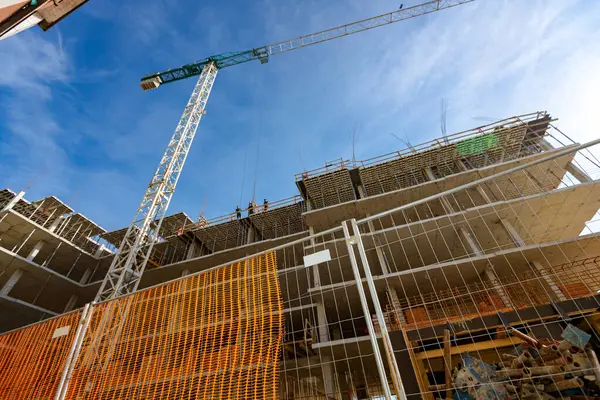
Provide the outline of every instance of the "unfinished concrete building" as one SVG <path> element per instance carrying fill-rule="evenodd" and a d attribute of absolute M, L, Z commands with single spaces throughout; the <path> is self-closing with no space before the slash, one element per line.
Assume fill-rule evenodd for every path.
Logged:
<path fill-rule="evenodd" d="M 599 164 L 591 151 L 581 150 L 555 127 L 548 113 L 539 112 L 506 119 L 369 160 L 352 162 L 344 160 L 295 176 L 300 195 L 217 218 L 192 221 L 184 212 L 166 217 L 139 293 L 94 305 L 0 336 L 0 356 L 9 361 L 0 366 L 0 396 L 31 394 L 27 382 L 5 378 L 19 369 L 33 370 L 32 362 L 15 355 L 27 329 L 49 336 L 41 351 L 61 339 L 55 373 L 40 375 L 37 385 L 53 395 L 58 389 L 67 398 L 244 398 L 317 399 L 448 398 L 463 393 L 471 398 L 559 398 L 570 389 L 584 396 L 599 396 L 600 369 L 594 352 L 600 283 L 600 244 L 598 234 L 587 227 L 600 209 Z M 29 203 L 6 191 L 1 218 L 3 330 L 89 303 L 126 230 L 106 232 L 56 199 L 43 199 L 58 211 L 50 216 L 38 202 Z M 56 337 L 57 330 L 91 319 L 78 345 L 74 328 Z M 3 310 L 27 310 L 27 318 L 11 322 Z M 586 341 L 580 343 L 564 332 L 575 332 Z M 72 347 L 79 358 L 66 357 Z"/>

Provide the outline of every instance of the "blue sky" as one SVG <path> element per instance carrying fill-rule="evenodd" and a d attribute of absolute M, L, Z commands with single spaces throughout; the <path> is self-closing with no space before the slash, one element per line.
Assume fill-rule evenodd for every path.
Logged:
<path fill-rule="evenodd" d="M 325 161 L 352 156 L 352 131 L 357 129 L 356 158 L 368 158 L 404 147 L 390 132 L 418 143 L 440 135 L 440 99 L 447 100 L 447 132 L 459 131 L 484 124 L 487 120 L 546 109 L 560 119 L 558 125 L 580 142 L 597 136 L 595 123 L 600 98 L 600 3 L 588 1 L 480 0 L 467 5 L 272 58 L 267 65 L 252 63 L 221 70 L 168 213 L 183 211 L 197 218 L 205 201 L 207 218 L 227 213 L 251 200 L 256 175 L 256 197 L 274 200 L 297 194 L 293 174 L 323 165 Z M 303 1 L 281 0 L 201 2 L 192 1 L 93 0 L 47 33 L 36 28 L 0 42 L 0 186 L 19 190 L 29 185 L 28 200 L 54 194 L 107 229 L 116 229 L 128 225 L 194 86 L 194 79 L 172 84 L 151 92 L 142 92 L 138 85 L 141 76 L 218 53 L 252 48 L 397 9 L 399 0 Z M 418 3 L 404 1 L 404 7 Z"/>

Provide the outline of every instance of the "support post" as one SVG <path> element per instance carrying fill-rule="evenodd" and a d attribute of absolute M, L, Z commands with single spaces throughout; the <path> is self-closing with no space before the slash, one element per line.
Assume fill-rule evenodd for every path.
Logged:
<path fill-rule="evenodd" d="M 92 275 L 92 270 L 89 268 L 88 268 L 84 271 L 83 275 L 80 280 L 79 283 L 83 285 L 87 284 L 89 280 Z"/>
<path fill-rule="evenodd" d="M 440 197 L 440 201 L 442 204 L 442 206 L 447 214 L 451 214 L 455 212 L 454 208 L 452 206 L 449 201 L 446 197 Z M 426 175 L 430 181 L 433 181 L 438 180 L 437 179 L 433 173 L 431 167 L 426 167 L 425 170 Z"/>
<path fill-rule="evenodd" d="M 353 251 L 352 240 L 357 247 L 365 276 L 375 310 L 382 337 L 383 346 L 387 356 L 388 363 L 397 397 L 402 400 L 406 400 L 406 396 L 400 375 L 392 345 L 387 328 L 384 315 L 379 300 L 364 247 L 358 226 L 355 219 L 350 220 L 354 234 L 352 238 L 349 237 L 347 222 L 343 224 L 344 232 L 347 241 L 350 260 L 353 265 L 353 269 L 356 268 L 355 277 L 359 291 L 363 291 L 362 284 L 356 263 L 356 259 Z M 368 325 L 372 327 L 371 317 L 366 316 Z M 365 301 L 365 310 L 368 314 L 368 306 Z M 383 375 L 385 378 L 385 370 Z"/>
<path fill-rule="evenodd" d="M 63 243 L 64 242 L 59 242 L 59 243 L 56 247 L 53 252 L 42 264 L 42 266 L 49 266 L 50 263 L 53 259 L 58 250 L 61 246 Z"/>
<path fill-rule="evenodd" d="M 75 365 L 77 361 L 91 318 L 94 303 L 87 303 L 83 310 L 72 345 L 66 360 L 54 400 L 61 400 L 65 399 L 68 391 L 69 382 Z"/>
<path fill-rule="evenodd" d="M 26 258 L 26 259 L 30 261 L 34 261 L 35 258 L 39 253 L 45 244 L 42 240 L 38 241 L 34 247 L 30 252 Z"/>
<path fill-rule="evenodd" d="M 380 267 L 383 274 L 386 275 L 390 273 L 389 267 L 381 246 L 381 244 L 377 238 L 374 235 L 373 237 L 376 242 L 375 248 Z M 368 221 L 368 225 L 370 233 L 374 234 L 375 230 L 374 225 L 372 221 Z M 371 216 L 368 212 L 366 216 Z"/>
<path fill-rule="evenodd" d="M 330 339 L 327 319 L 324 305 L 322 301 L 316 301 L 317 317 L 318 328 L 319 338 L 319 342 L 328 342 Z"/>
<path fill-rule="evenodd" d="M 76 295 L 72 295 L 66 305 L 63 312 L 64 313 L 71 311 L 74 307 L 78 299 L 78 296 Z"/>
<path fill-rule="evenodd" d="M 384 365 L 382 360 L 376 335 L 363 286 L 353 246 L 357 243 L 357 236 L 351 236 L 347 225 L 347 221 L 343 221 L 342 226 L 348 251 L 350 261 L 363 312 L 373 351 L 374 356 L 379 374 L 380 379 L 384 396 L 386 400 L 392 400 Z M 372 302 L 378 304 L 377 298 L 374 298 Z M 380 320 L 380 327 L 383 329 Z"/>
<path fill-rule="evenodd" d="M 588 174 L 576 165 L 574 163 L 572 159 L 567 165 L 566 171 L 570 173 L 581 183 L 592 182 L 593 180 Z M 542 149 L 547 150 L 551 150 L 555 147 L 545 139 L 542 139 L 539 144 Z"/>
<path fill-rule="evenodd" d="M 190 246 L 187 251 L 186 258 L 187 259 L 191 259 L 196 257 L 197 250 L 198 246 L 195 240 L 193 240 L 190 245 Z"/>
<path fill-rule="evenodd" d="M 444 340 L 443 357 L 445 376 L 446 395 L 446 399 L 448 400 L 453 398 L 452 391 L 452 387 L 453 387 L 451 370 L 452 366 L 451 359 L 451 349 L 450 334 L 450 330 L 445 329 L 443 339 Z"/>
<path fill-rule="evenodd" d="M 21 191 L 13 197 L 5 206 L 1 211 L 2 212 L 4 212 L 10 210 L 24 197 L 25 193 L 24 191 Z"/>
<path fill-rule="evenodd" d="M 249 226 L 247 232 L 247 237 L 246 244 L 250 244 L 254 242 L 255 234 L 255 230 L 253 226 Z"/>
<path fill-rule="evenodd" d="M 539 261 L 535 260 L 534 261 L 530 261 L 530 263 L 538 272 L 552 291 L 556 296 L 559 301 L 565 301 L 568 299 L 565 295 L 558 287 L 554 281 L 552 277 L 545 273 L 544 269 L 542 265 Z"/>
<path fill-rule="evenodd" d="M 508 233 L 515 245 L 519 246 L 520 247 L 526 246 L 525 242 L 520 236 L 512 224 L 507 220 L 503 218 L 500 218 L 500 222 L 503 227 L 507 233 Z"/>
<path fill-rule="evenodd" d="M 23 274 L 23 271 L 20 269 L 16 269 L 13 273 L 9 278 L 8 280 L 0 290 L 0 296 L 7 296 L 16 284 Z"/>
<path fill-rule="evenodd" d="M 489 262 L 484 271 L 493 288 L 496 293 L 500 298 L 506 307 L 513 307 L 512 303 L 508 295 L 502 286 L 495 273 L 492 266 Z M 463 225 L 458 230 L 459 233 L 468 246 L 469 249 L 477 256 L 484 256 L 485 254 L 480 248 L 473 238 Z"/>
<path fill-rule="evenodd" d="M 545 273 L 544 269 L 539 261 L 531 261 L 530 264 L 536 269 L 539 274 L 549 287 L 559 301 L 563 301 L 567 300 L 566 296 L 563 293 L 557 286 L 552 277 Z M 500 222 L 505 229 L 513 241 L 517 246 L 521 247 L 526 245 L 525 241 L 522 239 L 512 224 L 508 220 L 500 218 Z"/>
<path fill-rule="evenodd" d="M 401 305 L 397 292 L 395 288 L 390 286 L 387 286 L 387 292 L 395 314 L 397 319 L 402 325 L 406 324 L 406 320 L 403 313 L 401 309 Z"/>
<path fill-rule="evenodd" d="M 94 257 L 98 258 L 103 254 L 101 253 L 105 250 L 106 246 L 102 243 L 97 249 L 95 253 L 94 252 Z"/>

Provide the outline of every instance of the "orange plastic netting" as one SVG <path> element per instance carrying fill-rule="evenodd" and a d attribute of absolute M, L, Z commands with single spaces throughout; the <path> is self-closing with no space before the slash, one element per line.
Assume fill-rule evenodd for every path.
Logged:
<path fill-rule="evenodd" d="M 66 399 L 261 399 L 278 398 L 278 362 L 283 334 L 283 312 L 274 253 L 265 255 L 163 285 L 122 298 L 100 304 L 94 307 L 87 333 L 70 381 Z M 39 398 L 47 398 L 48 391 L 39 391 Z"/>
<path fill-rule="evenodd" d="M 81 315 L 81 311 L 76 311 L 53 319 L 4 334 L 0 336 L 0 399 L 40 399 L 53 398 L 59 383 L 65 362 L 74 339 L 75 334 Z"/>

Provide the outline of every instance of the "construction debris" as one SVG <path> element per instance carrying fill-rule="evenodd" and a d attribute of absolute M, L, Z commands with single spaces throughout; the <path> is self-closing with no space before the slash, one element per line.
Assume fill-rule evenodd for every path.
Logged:
<path fill-rule="evenodd" d="M 496 364 L 489 364 L 466 353 L 461 356 L 461 364 L 453 370 L 452 385 L 454 389 L 454 399 L 488 400 L 497 399 L 546 399 L 585 398 L 597 398 L 600 394 L 597 383 L 598 372 L 598 364 L 596 355 L 589 345 L 584 349 L 581 345 L 586 345 L 589 339 L 585 340 L 586 333 L 569 324 L 562 335 L 570 340 L 557 341 L 549 339 L 538 339 L 512 328 L 508 332 L 525 341 L 510 354 L 502 354 L 502 360 Z M 429 388 L 434 391 L 445 389 L 446 385 L 434 385 Z"/>

